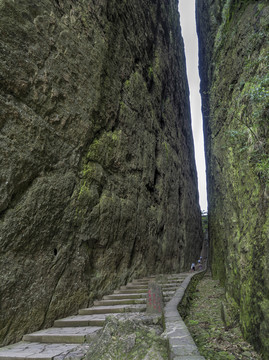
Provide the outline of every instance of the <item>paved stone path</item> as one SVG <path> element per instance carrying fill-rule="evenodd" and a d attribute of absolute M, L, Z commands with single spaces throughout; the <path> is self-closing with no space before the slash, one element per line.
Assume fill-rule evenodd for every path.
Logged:
<path fill-rule="evenodd" d="M 165 328 L 166 326 L 165 332 L 167 336 L 169 343 L 169 360 L 206 360 L 202 355 L 201 357 L 194 341 L 191 336 L 184 322 L 178 312 L 177 308 L 184 296 L 184 294 L 190 282 L 192 277 L 200 273 L 202 271 L 190 274 L 187 274 L 184 280 L 180 285 L 176 291 L 173 296 L 167 303 L 164 310 Z"/>
<path fill-rule="evenodd" d="M 196 274 L 182 273 L 181 274 L 161 275 L 135 280 L 133 282 L 121 287 L 119 290 L 115 290 L 113 294 L 104 296 L 102 300 L 94 302 L 94 306 L 84 309 L 79 310 L 79 314 L 62 319 L 56 320 L 52 328 L 41 330 L 34 333 L 25 335 L 22 342 L 8 346 L 0 348 L 0 360 L 25 360 L 29 359 L 48 360 L 59 360 L 70 359 L 79 360 L 83 359 L 90 346 L 87 342 L 92 336 L 97 336 L 105 322 L 106 317 L 112 314 L 119 314 L 123 313 L 132 315 L 146 311 L 146 304 L 148 292 L 148 283 L 154 280 L 162 286 L 163 295 L 165 306 L 164 310 L 166 331 L 165 329 L 165 334 L 169 342 L 169 359 L 174 360 L 203 360 L 204 358 L 200 356 L 195 344 L 177 311 L 177 306 L 181 300 L 192 276 Z"/>

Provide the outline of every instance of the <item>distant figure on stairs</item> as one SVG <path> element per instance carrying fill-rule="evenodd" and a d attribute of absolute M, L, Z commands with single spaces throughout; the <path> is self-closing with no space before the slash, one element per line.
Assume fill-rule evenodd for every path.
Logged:
<path fill-rule="evenodd" d="M 191 271 L 195 271 L 195 263 L 192 263 L 191 266 Z"/>

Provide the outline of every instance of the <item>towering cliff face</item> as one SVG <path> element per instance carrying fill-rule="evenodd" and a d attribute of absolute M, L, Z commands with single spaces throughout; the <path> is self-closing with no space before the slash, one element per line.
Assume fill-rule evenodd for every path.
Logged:
<path fill-rule="evenodd" d="M 130 1 L 102 0 L 58 0 L 52 1 L 4 0 L 0 2 L 1 72 L 0 98 L 1 104 L 0 126 L 1 132 L 0 234 L 1 302 L 0 335 L 2 344 L 20 339 L 22 334 L 51 324 L 54 319 L 71 313 L 133 277 L 153 273 L 184 270 L 198 256 L 201 246 L 200 210 L 199 210 L 184 56 L 176 0 L 165 1 L 134 0 Z"/>
<path fill-rule="evenodd" d="M 241 326 L 245 337 L 264 353 L 266 359 L 269 355 L 269 237 L 269 216 L 268 207 L 269 189 L 268 185 L 269 173 L 268 153 L 269 147 L 268 118 L 269 120 L 269 1 L 214 1 L 202 0 L 197 2 L 197 16 L 200 47 L 200 72 L 202 80 L 201 88 L 204 112 L 209 202 L 209 232 L 211 244 L 212 266 L 213 274 L 225 284 L 227 296 L 240 320 Z"/>

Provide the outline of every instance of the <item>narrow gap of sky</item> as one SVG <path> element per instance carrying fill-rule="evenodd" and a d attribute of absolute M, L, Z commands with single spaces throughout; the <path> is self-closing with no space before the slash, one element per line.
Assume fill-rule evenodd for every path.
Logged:
<path fill-rule="evenodd" d="M 201 98 L 199 90 L 200 88 L 200 81 L 198 69 L 198 39 L 196 30 L 195 7 L 195 0 L 179 0 L 179 6 L 180 20 L 185 49 L 187 69 L 187 73 L 190 91 L 190 100 L 192 120 L 192 127 L 194 140 L 196 164 L 198 175 L 198 184 L 201 211 L 207 211 L 206 175 L 205 166 L 203 131 L 201 108 Z"/>

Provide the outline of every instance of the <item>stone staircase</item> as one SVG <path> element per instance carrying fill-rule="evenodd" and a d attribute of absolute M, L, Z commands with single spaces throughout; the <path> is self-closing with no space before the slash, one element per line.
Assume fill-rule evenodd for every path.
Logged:
<path fill-rule="evenodd" d="M 98 334 L 105 322 L 107 316 L 122 313 L 133 315 L 135 313 L 140 313 L 146 310 L 147 293 L 149 281 L 155 280 L 162 286 L 164 302 L 168 302 L 188 274 L 173 274 L 146 278 L 135 280 L 125 286 L 121 286 L 120 290 L 115 290 L 113 294 L 104 296 L 102 300 L 95 301 L 94 306 L 79 310 L 77 315 L 68 317 L 63 319 L 56 320 L 52 328 L 46 329 L 29 334 L 24 335 L 22 342 L 1 348 L 0 349 L 0 360 L 7 360 L 36 359 L 43 360 L 82 359 L 89 348 L 88 340 Z"/>

